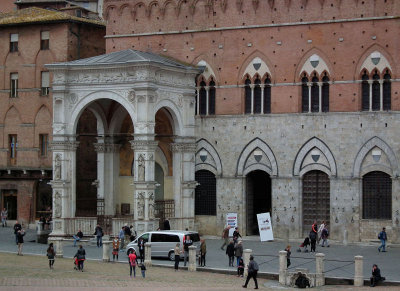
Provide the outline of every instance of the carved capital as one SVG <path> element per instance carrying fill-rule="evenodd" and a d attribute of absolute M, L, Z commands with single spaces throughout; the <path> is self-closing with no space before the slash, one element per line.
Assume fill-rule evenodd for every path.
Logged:
<path fill-rule="evenodd" d="M 155 151 L 158 146 L 158 141 L 150 140 L 132 140 L 130 141 L 131 145 L 131 148 L 135 151 Z"/>
<path fill-rule="evenodd" d="M 77 147 L 79 146 L 79 142 L 75 141 L 54 141 L 50 143 L 50 148 L 54 151 L 65 151 L 63 150 L 72 151 L 76 151 Z"/>
<path fill-rule="evenodd" d="M 174 143 L 170 145 L 172 152 L 195 152 L 196 150 L 196 143 Z"/>

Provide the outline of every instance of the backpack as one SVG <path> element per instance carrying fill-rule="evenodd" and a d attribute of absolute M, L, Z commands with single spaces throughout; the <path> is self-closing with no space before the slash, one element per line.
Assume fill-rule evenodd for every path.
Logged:
<path fill-rule="evenodd" d="M 260 270 L 259 269 L 259 268 L 258 264 L 254 261 L 253 262 L 253 269 L 256 271 Z"/>
<path fill-rule="evenodd" d="M 312 240 L 316 240 L 316 236 L 315 232 L 311 231 L 309 235 L 310 239 Z"/>

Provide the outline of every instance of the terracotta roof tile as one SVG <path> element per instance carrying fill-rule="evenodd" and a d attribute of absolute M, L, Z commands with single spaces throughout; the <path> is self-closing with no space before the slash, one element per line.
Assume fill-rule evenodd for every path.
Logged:
<path fill-rule="evenodd" d="M 35 7 L 29 7 L 29 8 L 18 10 L 14 12 L 8 13 L 0 14 L 0 26 L 26 24 L 31 23 L 50 22 L 71 21 L 91 24 L 105 26 L 104 22 L 97 20 L 90 19 L 72 16 L 68 14 L 62 12 L 49 10 Z"/>

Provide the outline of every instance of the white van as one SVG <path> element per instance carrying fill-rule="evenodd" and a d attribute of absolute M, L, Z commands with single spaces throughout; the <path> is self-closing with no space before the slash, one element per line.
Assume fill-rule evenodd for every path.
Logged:
<path fill-rule="evenodd" d="M 152 257 L 167 257 L 172 261 L 175 259 L 174 250 L 178 242 L 182 251 L 183 251 L 183 245 L 184 237 L 189 236 L 193 242 L 193 246 L 196 246 L 196 255 L 200 254 L 199 253 L 200 245 L 200 238 L 198 233 L 193 231 L 168 230 L 164 231 L 154 231 L 146 232 L 137 237 L 134 241 L 130 242 L 126 247 L 128 255 L 134 249 L 137 255 L 139 254 L 138 247 L 138 242 L 141 237 L 146 243 L 149 242 L 151 243 L 151 249 Z M 183 252 L 180 256 L 183 257 Z"/>

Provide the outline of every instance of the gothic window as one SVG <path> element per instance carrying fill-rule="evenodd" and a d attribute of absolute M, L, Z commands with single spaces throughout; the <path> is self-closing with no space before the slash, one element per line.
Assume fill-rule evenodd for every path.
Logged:
<path fill-rule="evenodd" d="M 325 112 L 329 112 L 329 77 L 325 75 L 322 79 L 322 111 Z"/>
<path fill-rule="evenodd" d="M 11 34 L 10 37 L 10 52 L 17 52 L 18 50 L 18 45 L 19 35 L 17 34 Z"/>
<path fill-rule="evenodd" d="M 246 114 L 250 114 L 251 112 L 251 103 L 252 95 L 251 97 L 252 90 L 250 86 L 251 82 L 251 81 L 248 77 L 245 82 L 245 112 Z"/>
<path fill-rule="evenodd" d="M 311 96 L 311 112 L 319 112 L 319 94 L 318 77 L 314 76 L 312 79 Z"/>
<path fill-rule="evenodd" d="M 209 84 L 209 107 L 208 114 L 211 115 L 215 115 L 215 102 L 216 102 L 215 98 L 216 94 L 215 83 L 212 79 Z"/>
<path fill-rule="evenodd" d="M 49 31 L 42 31 L 41 34 L 41 50 L 48 50 L 49 48 Z"/>
<path fill-rule="evenodd" d="M 41 96 L 45 96 L 49 95 L 50 82 L 49 73 L 49 72 L 44 71 L 42 72 L 41 73 Z"/>
<path fill-rule="evenodd" d="M 373 74 L 372 92 L 372 109 L 373 111 L 377 111 L 380 110 L 380 87 L 379 80 L 380 78 L 377 72 L 375 72 L 374 76 Z"/>
<path fill-rule="evenodd" d="M 199 111 L 200 115 L 206 115 L 207 108 L 206 107 L 207 103 L 206 96 L 207 95 L 206 90 L 205 88 L 206 84 L 203 80 L 200 84 L 199 97 L 200 100 L 199 101 L 200 110 Z"/>
<path fill-rule="evenodd" d="M 268 76 L 265 80 L 264 85 L 264 112 L 262 113 L 271 113 L 271 81 L 269 77 Z"/>
<path fill-rule="evenodd" d="M 369 78 L 366 71 L 365 70 L 362 76 L 362 110 L 364 111 L 368 111 L 369 109 L 369 84 L 368 82 Z"/>
<path fill-rule="evenodd" d="M 362 98 L 362 111 L 370 111 L 391 110 L 391 76 L 388 70 L 385 68 L 386 72 L 382 75 L 384 76 L 380 75 L 378 70 L 374 70 L 374 72 L 372 76 L 372 80 L 370 80 L 365 69 L 362 78 L 361 88 Z"/>
<path fill-rule="evenodd" d="M 309 110 L 309 96 L 308 83 L 308 79 L 305 75 L 302 79 L 302 112 L 308 112 Z"/>
<path fill-rule="evenodd" d="M 216 216 L 216 179 L 214 174 L 207 170 L 200 170 L 195 173 L 195 179 L 200 185 L 197 186 L 195 190 L 195 215 L 211 215 Z"/>
<path fill-rule="evenodd" d="M 391 108 L 391 76 L 389 72 L 387 71 L 384 76 L 383 79 L 383 110 L 390 110 Z"/>
<path fill-rule="evenodd" d="M 196 110 L 196 114 L 199 115 L 204 116 L 211 115 L 215 115 L 216 92 L 215 83 L 214 78 L 213 80 L 212 76 L 208 84 L 205 80 L 204 76 L 201 76 L 201 81 L 198 85 L 197 89 Z"/>
<path fill-rule="evenodd" d="M 10 96 L 11 98 L 15 98 L 18 97 L 18 73 L 11 73 L 10 76 Z"/>
<path fill-rule="evenodd" d="M 262 104 L 261 99 L 261 85 L 260 87 L 261 82 L 259 78 L 257 78 L 254 83 L 254 113 L 260 114 L 261 112 L 261 108 Z"/>
<path fill-rule="evenodd" d="M 17 153 L 17 149 L 18 145 L 17 140 L 17 135 L 13 134 L 10 134 L 9 137 L 9 143 L 8 147 L 9 153 L 9 161 L 10 165 L 16 165 Z"/>
<path fill-rule="evenodd" d="M 367 173 L 367 174 L 363 176 L 363 182 L 362 180 L 363 189 L 362 206 L 363 204 L 362 217 L 364 219 L 392 219 L 392 181 L 389 175 L 383 172 L 377 171 Z"/>

